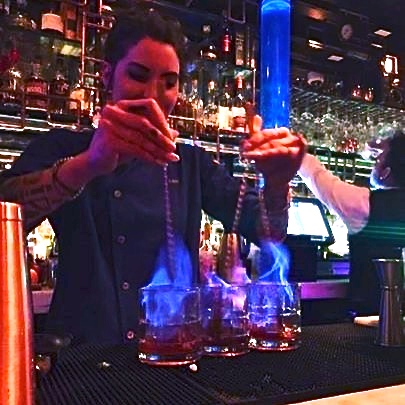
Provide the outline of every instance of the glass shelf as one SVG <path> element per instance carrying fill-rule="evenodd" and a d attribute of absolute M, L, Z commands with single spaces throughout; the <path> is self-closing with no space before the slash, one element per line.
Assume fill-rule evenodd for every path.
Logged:
<path fill-rule="evenodd" d="M 53 33 L 48 31 L 43 31 L 39 29 L 31 30 L 18 26 L 7 24 L 0 20 L 3 29 L 10 34 L 18 39 L 28 43 L 32 43 L 42 45 L 52 45 L 54 52 L 64 56 L 80 57 L 81 51 L 81 41 L 68 39 L 64 38 L 62 34 Z"/>
<path fill-rule="evenodd" d="M 405 117 L 403 109 L 391 107 L 380 104 L 370 103 L 349 99 L 341 99 L 333 96 L 321 94 L 296 87 L 292 87 L 291 99 L 292 109 L 307 110 L 314 114 L 321 112 L 325 112 L 329 109 L 334 115 L 339 116 L 357 117 L 359 119 L 369 119 L 375 121 L 382 121 L 389 123 L 396 121 L 405 125 Z"/>

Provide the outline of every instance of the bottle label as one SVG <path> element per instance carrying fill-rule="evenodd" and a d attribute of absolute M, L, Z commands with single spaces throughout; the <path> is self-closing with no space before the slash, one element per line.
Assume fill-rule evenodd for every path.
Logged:
<path fill-rule="evenodd" d="M 219 106 L 218 111 L 218 127 L 221 129 L 230 129 L 230 115 L 231 113 L 229 108 L 227 107 Z"/>
<path fill-rule="evenodd" d="M 246 124 L 246 111 L 244 107 L 232 107 L 232 129 L 238 132 L 245 132 Z"/>
<path fill-rule="evenodd" d="M 48 92 L 48 87 L 46 81 L 33 81 L 26 84 L 25 89 L 27 95 L 26 100 L 26 106 L 34 108 L 46 109 L 47 105 L 47 99 L 40 96 L 46 96 Z"/>
<path fill-rule="evenodd" d="M 244 38 L 242 34 L 238 32 L 235 37 L 235 64 L 238 66 L 243 66 L 244 64 Z"/>

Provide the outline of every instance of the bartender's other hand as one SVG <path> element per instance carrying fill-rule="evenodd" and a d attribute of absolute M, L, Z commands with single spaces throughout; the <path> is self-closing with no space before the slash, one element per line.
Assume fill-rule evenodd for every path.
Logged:
<path fill-rule="evenodd" d="M 104 174 L 112 171 L 119 165 L 131 159 L 136 158 L 163 165 L 169 162 L 175 162 L 180 159 L 176 153 L 176 146 L 174 141 L 177 136 L 178 132 L 170 128 L 158 104 L 152 99 L 141 99 L 137 100 L 121 100 L 117 104 L 104 106 L 98 128 L 95 133 L 88 152 L 92 167 L 99 174 Z"/>
<path fill-rule="evenodd" d="M 261 129 L 262 125 L 262 120 L 260 116 L 256 115 L 249 121 L 249 130 L 250 134 L 249 138 L 243 141 L 241 145 L 242 156 L 247 159 L 255 161 L 257 169 L 262 173 L 267 181 L 273 186 L 284 186 L 289 183 L 298 170 L 300 166 L 306 150 L 306 142 L 301 135 L 292 133 L 289 129 L 284 127 L 273 129 Z"/>

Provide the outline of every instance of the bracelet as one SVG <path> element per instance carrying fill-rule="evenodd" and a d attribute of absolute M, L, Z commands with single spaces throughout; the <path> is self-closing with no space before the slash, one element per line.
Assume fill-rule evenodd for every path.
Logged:
<path fill-rule="evenodd" d="M 74 200 L 75 199 L 81 194 L 84 189 L 84 185 L 77 190 L 72 189 L 69 187 L 59 179 L 58 174 L 61 167 L 64 163 L 74 158 L 72 157 L 74 156 L 70 156 L 57 160 L 55 163 L 52 167 L 52 180 L 63 192 L 69 196 L 70 200 Z"/>

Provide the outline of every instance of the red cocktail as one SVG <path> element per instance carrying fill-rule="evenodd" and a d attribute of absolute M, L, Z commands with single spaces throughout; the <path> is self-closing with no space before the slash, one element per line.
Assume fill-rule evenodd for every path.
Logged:
<path fill-rule="evenodd" d="M 249 352 L 248 316 L 247 307 L 247 286 L 205 286 L 201 288 L 202 322 L 202 341 L 204 354 L 210 356 L 236 356 Z"/>
<path fill-rule="evenodd" d="M 140 288 L 141 313 L 138 332 L 138 357 L 141 362 L 152 365 L 169 366 L 175 366 L 193 363 L 201 357 L 201 326 L 199 300 L 199 288 L 175 288 L 167 286 Z"/>
<path fill-rule="evenodd" d="M 301 343 L 300 337 L 301 333 L 300 287 L 297 283 L 255 283 L 251 285 L 249 304 L 250 339 L 249 346 L 253 349 L 265 351 L 280 351 L 296 349 Z"/>

